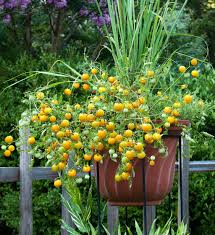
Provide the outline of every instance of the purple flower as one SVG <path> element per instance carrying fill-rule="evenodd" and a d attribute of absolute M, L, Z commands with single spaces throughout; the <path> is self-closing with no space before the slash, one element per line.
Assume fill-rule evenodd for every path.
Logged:
<path fill-rule="evenodd" d="M 12 9 L 16 7 L 18 3 L 17 0 L 10 0 L 4 3 L 5 10 L 6 9 Z"/>
<path fill-rule="evenodd" d="M 99 16 L 96 23 L 98 27 L 100 27 L 104 25 L 105 24 L 105 20 L 104 17 L 100 16 Z"/>
<path fill-rule="evenodd" d="M 105 14 L 104 17 L 105 22 L 108 26 L 109 25 L 111 21 L 110 18 L 109 14 Z"/>
<path fill-rule="evenodd" d="M 31 0 L 20 0 L 20 4 L 19 2 L 20 6 L 20 8 L 24 10 L 25 9 L 26 9 L 31 2 Z"/>
<path fill-rule="evenodd" d="M 59 9 L 63 8 L 67 6 L 67 0 L 46 0 L 47 5 L 48 4 L 51 4 L 55 7 Z"/>
<path fill-rule="evenodd" d="M 66 7 L 67 5 L 67 0 L 54 0 L 54 4 L 56 8 L 60 9 Z"/>
<path fill-rule="evenodd" d="M 96 2 L 96 0 L 88 0 L 88 4 L 89 2 L 91 4 Z"/>
<path fill-rule="evenodd" d="M 99 4 L 100 4 L 101 7 L 107 7 L 107 1 L 105 0 L 100 0 Z"/>
<path fill-rule="evenodd" d="M 6 14 L 3 18 L 3 22 L 6 24 L 9 24 L 11 21 L 11 15 L 10 14 Z"/>
<path fill-rule="evenodd" d="M 98 16 L 94 13 L 96 12 L 93 12 L 90 14 L 90 18 L 93 23 L 96 23 L 98 19 Z"/>
<path fill-rule="evenodd" d="M 90 11 L 84 8 L 82 8 L 79 13 L 80 13 L 81 16 L 88 16 L 89 12 Z"/>
<path fill-rule="evenodd" d="M 110 18 L 108 9 L 107 4 L 107 0 L 102 0 L 98 1 L 101 8 L 102 14 L 102 16 L 101 16 L 99 11 L 94 11 L 92 13 L 92 9 L 94 10 L 94 6 L 93 9 L 90 4 L 95 4 L 97 0 L 85 0 L 86 6 L 87 6 L 88 3 L 88 7 L 89 8 L 85 7 L 81 8 L 80 13 L 81 16 L 89 17 L 89 18 L 93 24 L 95 24 L 99 29 L 100 30 L 104 24 L 109 25 L 111 21 Z M 90 12 L 91 10 L 91 14 Z"/>
<path fill-rule="evenodd" d="M 103 14 L 109 14 L 109 12 L 108 8 L 104 8 L 103 10 Z"/>

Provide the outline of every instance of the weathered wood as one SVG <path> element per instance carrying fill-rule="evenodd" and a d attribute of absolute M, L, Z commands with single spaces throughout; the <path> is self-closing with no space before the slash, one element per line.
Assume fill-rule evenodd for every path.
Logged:
<path fill-rule="evenodd" d="M 32 215 L 32 172 L 30 166 L 31 161 L 31 157 L 29 153 L 29 147 L 27 142 L 29 135 L 29 129 L 25 127 L 21 127 L 20 130 L 20 138 L 21 144 L 20 151 L 21 149 L 20 158 L 20 210 L 20 235 L 32 235 L 33 233 L 33 228 L 32 224 L 33 220 Z"/>
<path fill-rule="evenodd" d="M 108 203 L 107 209 L 108 219 L 108 231 L 109 231 L 111 235 L 114 235 L 114 230 L 115 232 L 117 228 L 119 223 L 119 210 L 117 206 L 112 206 Z"/>
<path fill-rule="evenodd" d="M 19 167 L 0 167 L 0 182 L 14 182 L 19 181 L 20 176 L 19 175 Z"/>
<path fill-rule="evenodd" d="M 70 214 L 64 206 L 63 202 L 62 204 L 61 207 L 62 213 L 61 211 L 62 216 L 62 220 L 71 227 L 74 228 L 75 228 L 75 225 L 71 218 Z M 65 188 L 63 186 L 62 191 L 62 195 L 66 200 L 70 200 L 70 197 L 67 192 Z M 62 228 L 61 231 L 61 235 L 70 235 L 66 230 Z M 73 164 L 72 165 L 72 161 L 69 160 L 67 168 L 67 170 L 71 168 L 72 168 Z M 70 155 L 70 159 L 74 157 L 74 153 L 71 153 Z"/>
<path fill-rule="evenodd" d="M 214 172 L 215 170 L 215 160 L 210 160 L 206 161 L 189 161 L 189 173 Z M 20 180 L 20 178 L 19 167 L 0 167 L 0 182 L 15 182 Z M 51 167 L 32 167 L 32 179 L 35 180 L 52 180 L 56 178 L 57 177 L 57 173 L 51 171 Z M 178 171 L 179 164 L 176 161 L 176 171 Z M 80 176 L 84 176 L 81 173 L 77 175 Z"/>
<path fill-rule="evenodd" d="M 189 161 L 189 173 L 193 173 L 214 172 L 215 170 L 215 160 L 209 160 L 207 161 Z M 180 163 L 176 162 L 176 171 L 178 171 L 179 164 Z"/>
<path fill-rule="evenodd" d="M 155 219 L 156 215 L 156 207 L 154 206 L 146 206 L 147 222 L 146 227 L 147 231 L 147 235 L 149 234 L 151 227 Z M 145 229 L 144 218 L 144 208 L 143 211 L 143 230 Z M 144 230 L 143 233 L 144 235 Z"/>
<path fill-rule="evenodd" d="M 57 173 L 52 171 L 51 168 L 52 167 L 33 167 L 32 170 L 32 176 L 33 180 L 54 180 L 58 175 Z"/>
<path fill-rule="evenodd" d="M 178 191 L 178 223 L 182 222 L 183 221 L 189 228 L 189 157 L 190 153 L 189 142 L 184 138 L 182 138 L 181 141 L 181 156 L 182 154 L 181 163 L 181 171 L 182 169 L 181 181 L 180 180 L 180 175 L 179 173 L 178 182 L 178 186 L 179 184 Z M 180 195 L 182 192 L 182 197 L 180 197 Z M 180 164 L 179 166 L 179 171 L 180 169 Z M 181 186 L 180 187 L 180 182 L 181 182 Z"/>

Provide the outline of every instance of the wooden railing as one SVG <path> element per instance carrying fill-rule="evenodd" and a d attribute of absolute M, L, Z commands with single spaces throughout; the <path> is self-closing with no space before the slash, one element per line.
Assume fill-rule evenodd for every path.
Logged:
<path fill-rule="evenodd" d="M 27 142 L 27 138 L 29 134 L 27 129 L 20 131 L 20 136 L 22 140 L 23 145 L 21 146 L 20 163 L 20 167 L 0 167 L 0 182 L 13 182 L 20 181 L 20 235 L 32 235 L 33 231 L 32 200 L 32 180 L 53 180 L 58 177 L 57 173 L 52 172 L 50 167 L 30 167 L 31 157 L 29 154 Z M 182 186 L 182 193 L 181 197 L 178 197 L 178 219 L 179 223 L 182 220 L 189 226 L 189 173 L 196 172 L 210 172 L 215 171 L 215 160 L 207 161 L 189 161 L 189 146 L 188 142 L 183 138 L 181 147 L 182 153 L 181 171 L 180 166 L 176 161 L 176 171 L 180 170 L 182 179 L 181 182 L 178 176 L 180 184 L 178 184 L 178 191 L 180 196 L 180 191 Z M 108 228 L 111 234 L 113 234 L 114 228 L 118 224 L 119 218 L 118 220 L 119 214 L 118 207 L 108 205 Z M 155 217 L 155 206 L 147 206 L 147 222 L 146 224 L 148 232 Z M 73 227 L 74 225 L 67 211 L 62 204 L 62 219 Z M 65 230 L 61 229 L 61 234 L 64 235 L 69 235 Z M 66 190 L 62 189 L 63 196 L 68 197 Z M 183 214 L 183 218 L 182 218 L 181 213 Z"/>

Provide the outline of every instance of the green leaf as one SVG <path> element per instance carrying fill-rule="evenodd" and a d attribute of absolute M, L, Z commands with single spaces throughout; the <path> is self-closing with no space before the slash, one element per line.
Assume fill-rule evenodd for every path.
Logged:
<path fill-rule="evenodd" d="M 149 235 L 154 235 L 155 231 L 155 226 L 156 220 L 154 220 L 151 227 Z"/>
<path fill-rule="evenodd" d="M 61 220 L 62 222 L 62 228 L 66 230 L 72 235 L 82 235 L 80 233 L 75 231 L 75 229 L 70 226 L 63 220 Z"/>
<path fill-rule="evenodd" d="M 128 235 L 133 235 L 129 227 L 127 227 Z"/>
<path fill-rule="evenodd" d="M 67 209 L 70 214 L 70 215 L 72 219 L 79 231 L 85 233 L 89 232 L 89 228 L 88 224 L 83 221 L 81 215 L 80 217 L 81 211 L 81 210 L 79 206 L 72 203 L 70 203 L 62 197 L 62 202 L 63 200 L 64 205 Z"/>
<path fill-rule="evenodd" d="M 91 223 L 89 223 L 91 231 L 91 235 L 96 235 L 97 233 L 95 229 L 94 228 Z"/>
<path fill-rule="evenodd" d="M 103 227 L 107 235 L 111 235 L 105 226 L 103 224 Z"/>
<path fill-rule="evenodd" d="M 213 138 L 214 138 L 214 135 L 210 134 L 206 132 L 201 132 L 202 134 L 208 137 Z"/>
<path fill-rule="evenodd" d="M 121 226 L 119 224 L 118 229 L 118 234 L 116 235 L 121 235 Z"/>
<path fill-rule="evenodd" d="M 135 222 L 135 226 L 137 234 L 138 235 L 142 235 L 142 231 L 139 226 L 136 220 Z"/>

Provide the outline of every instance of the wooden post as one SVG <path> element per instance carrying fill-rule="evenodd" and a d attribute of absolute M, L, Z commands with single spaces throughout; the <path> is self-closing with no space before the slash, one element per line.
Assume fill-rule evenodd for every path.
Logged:
<path fill-rule="evenodd" d="M 108 230 L 110 233 L 110 235 L 114 235 L 114 231 L 116 231 L 118 227 L 119 221 L 119 211 L 117 206 L 112 206 L 108 203 L 107 211 L 108 215 Z"/>
<path fill-rule="evenodd" d="M 181 161 L 182 179 L 181 183 L 182 189 L 182 203 L 181 200 L 180 195 L 181 191 L 180 184 L 180 173 L 177 175 L 179 175 L 178 180 L 178 223 L 180 223 L 183 221 L 189 228 L 189 158 L 190 152 L 189 145 L 189 141 L 184 138 L 182 138 L 181 141 L 181 154 L 182 156 Z M 180 164 L 179 165 L 179 172 L 180 172 Z M 182 216 L 181 214 L 182 211 Z M 183 214 L 183 219 L 182 217 Z"/>
<path fill-rule="evenodd" d="M 75 226 L 68 211 L 67 210 L 64 206 L 62 202 L 62 220 L 66 222 L 65 223 L 69 225 L 70 227 L 75 228 Z M 65 188 L 62 188 L 62 195 L 65 199 L 66 200 L 70 200 L 69 197 L 69 196 Z M 64 229 L 62 227 L 61 231 L 61 235 L 70 235 L 70 233 L 69 233 Z"/>
<path fill-rule="evenodd" d="M 75 225 L 71 218 L 70 214 L 64 206 L 63 202 L 61 208 L 62 219 L 65 223 L 69 225 L 70 227 L 75 228 Z M 65 188 L 63 186 L 62 191 L 62 196 L 63 196 L 65 200 L 70 200 L 70 197 L 67 192 Z M 61 235 L 70 235 L 66 230 L 62 228 L 61 231 Z M 73 166 L 71 161 L 69 160 L 68 165 L 69 170 Z M 70 155 L 70 158 L 74 157 L 74 153 L 73 151 Z"/>
<path fill-rule="evenodd" d="M 20 126 L 20 130 L 19 132 L 21 144 L 20 149 L 20 235 L 32 235 L 33 230 L 32 221 L 32 172 L 30 167 L 31 161 L 31 156 L 29 153 L 29 148 L 28 143 L 27 141 L 30 133 L 28 128 L 26 126 Z M 21 121 L 20 120 L 20 125 L 21 125 Z"/>
<path fill-rule="evenodd" d="M 147 206 L 146 208 L 147 218 L 147 222 L 146 226 L 147 230 L 147 235 L 150 233 L 150 230 L 153 223 L 155 219 L 156 215 L 156 207 L 154 206 Z M 143 215 L 143 229 L 145 229 L 144 218 L 144 212 Z"/>

